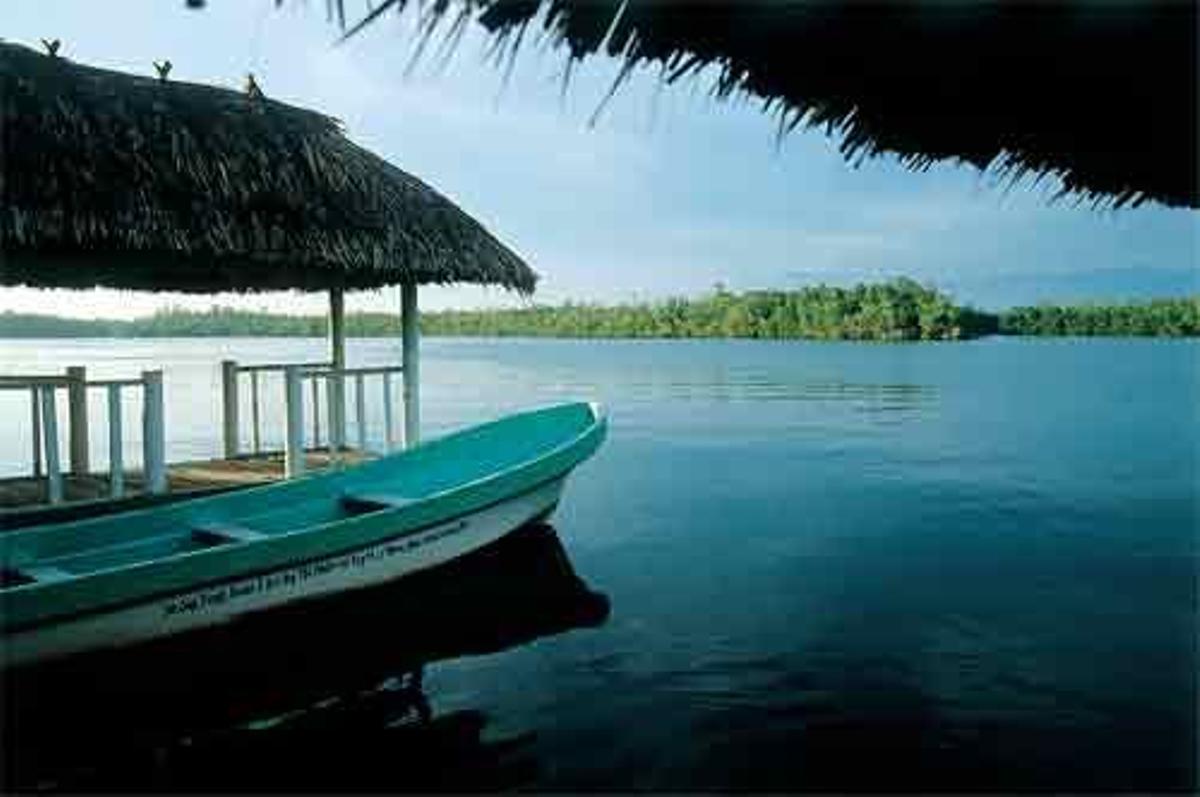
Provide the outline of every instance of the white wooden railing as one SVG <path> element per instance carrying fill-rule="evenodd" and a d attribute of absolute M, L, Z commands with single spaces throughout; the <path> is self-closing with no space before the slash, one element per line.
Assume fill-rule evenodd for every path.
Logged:
<path fill-rule="evenodd" d="M 60 388 L 66 392 L 68 403 L 68 439 L 71 473 L 84 476 L 90 472 L 87 391 L 90 387 L 106 391 L 109 440 L 109 480 L 111 497 L 122 497 L 125 493 L 125 471 L 123 453 L 123 425 L 121 391 L 126 388 L 142 388 L 143 460 L 144 490 L 154 494 L 167 492 L 164 425 L 165 421 L 162 374 L 160 370 L 144 371 L 140 378 L 87 381 L 84 367 L 69 367 L 64 376 L 48 375 L 0 375 L 0 390 L 28 390 L 31 399 L 32 473 L 35 478 L 46 477 L 48 503 L 57 504 L 64 500 L 63 476 L 59 450 L 57 395 Z"/>
<path fill-rule="evenodd" d="M 288 367 L 296 366 L 308 369 L 316 369 L 330 366 L 329 362 L 287 363 L 269 363 L 243 366 L 233 359 L 221 362 L 222 384 L 223 449 L 225 458 L 235 458 L 241 454 L 240 388 L 241 382 L 240 377 L 244 374 L 248 376 L 250 395 L 251 422 L 250 426 L 251 452 L 257 454 L 263 453 L 262 436 L 262 406 L 260 386 L 260 376 L 270 373 L 281 373 Z M 314 445 L 319 445 L 321 431 L 319 413 L 320 399 L 318 386 L 315 380 L 312 385 L 312 400 L 314 407 L 313 430 Z"/>
<path fill-rule="evenodd" d="M 335 369 L 330 363 L 278 363 L 243 365 L 228 359 L 222 363 L 223 431 L 225 457 L 230 458 L 241 455 L 241 375 L 248 375 L 250 418 L 249 436 L 252 454 L 263 453 L 262 417 L 263 391 L 260 387 L 260 375 L 273 372 L 283 372 L 283 434 L 286 476 L 300 475 L 305 469 L 304 450 L 322 448 L 322 420 L 326 422 L 326 446 L 335 460 L 346 447 L 346 383 L 353 383 L 355 443 L 358 450 L 366 452 L 369 447 L 367 416 L 368 379 L 378 379 L 383 418 L 383 451 L 390 451 L 407 445 L 406 424 L 397 425 L 395 418 L 396 403 L 392 380 L 394 375 L 404 373 L 401 365 Z M 305 381 L 311 397 L 311 436 L 306 442 L 305 417 Z M 326 411 L 322 419 L 322 393 Z M 403 405 L 402 412 L 408 413 L 409 405 Z"/>

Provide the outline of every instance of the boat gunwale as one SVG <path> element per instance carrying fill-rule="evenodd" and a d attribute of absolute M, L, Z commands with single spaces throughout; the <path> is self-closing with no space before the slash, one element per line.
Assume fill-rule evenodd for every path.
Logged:
<path fill-rule="evenodd" d="M 512 470 L 522 467 L 554 454 L 560 448 L 574 444 L 594 427 L 604 425 L 607 420 L 607 411 L 598 401 L 579 401 L 562 402 L 533 408 L 452 431 L 424 442 L 418 447 L 399 451 L 389 455 L 357 464 L 350 468 L 330 469 L 308 473 L 289 479 L 198 496 L 175 503 L 140 507 L 116 513 L 6 530 L 0 537 L 0 550 L 19 543 L 21 538 L 35 534 L 48 534 L 64 526 L 83 527 L 110 522 L 117 515 L 131 519 L 185 506 L 191 508 L 228 500 L 234 495 L 240 498 L 265 492 L 309 484 L 318 479 L 336 477 L 349 473 L 360 473 L 382 463 L 392 462 L 401 457 L 430 451 L 432 447 L 439 447 L 457 438 L 518 419 L 575 406 L 588 406 L 592 414 L 592 422 L 572 440 L 541 453 L 533 459 L 526 460 L 441 492 L 421 497 L 421 501 L 434 498 L 456 489 L 501 476 Z M 277 533 L 270 536 L 277 538 L 317 529 L 322 526 L 312 526 L 301 530 Z M 32 585 L 16 585 L 0 590 L 0 594 L 7 594 L 14 589 L 19 589 Z M 181 556 L 208 552 L 202 550 L 177 554 Z"/>
<path fill-rule="evenodd" d="M 79 620 L 108 612 L 116 611 L 184 594 L 178 590 L 166 590 L 134 596 L 117 603 L 109 603 L 83 609 L 70 614 L 58 615 L 26 624 L 7 627 L 3 631 L 4 635 L 17 634 Z M 184 591 L 189 592 L 216 588 L 228 584 L 310 564 L 316 562 L 349 554 L 362 549 L 363 545 L 358 544 L 304 559 L 292 560 L 265 568 L 225 575 L 217 579 L 189 584 Z M 567 474 L 559 474 L 540 481 L 521 492 L 473 509 L 367 543 L 368 547 L 392 542 L 436 526 L 458 521 L 465 517 L 494 507 L 505 502 L 522 498 L 543 488 L 549 484 L 566 478 Z M 300 597 L 296 600 L 315 600 L 321 598 L 317 595 Z M 0 655 L 0 671 L 7 667 Z"/>
<path fill-rule="evenodd" d="M 135 577 L 162 570 L 165 565 L 218 559 L 232 553 L 263 549 L 326 531 L 335 526 L 348 532 L 369 522 L 384 521 L 439 501 L 446 502 L 457 496 L 485 491 L 491 485 L 508 478 L 516 478 L 546 462 L 568 453 L 595 437 L 597 448 L 607 428 L 607 411 L 597 402 L 573 401 L 539 407 L 454 431 L 421 446 L 344 470 L 315 473 L 297 479 L 235 491 L 239 497 L 292 487 L 324 478 L 335 478 L 413 453 L 514 420 L 573 407 L 587 407 L 592 419 L 571 437 L 530 457 L 466 482 L 421 497 L 409 505 L 396 506 L 269 535 L 264 539 L 173 553 L 166 556 L 74 574 L 62 580 L 11 585 L 0 590 L 0 633 L 9 634 L 129 603 L 134 603 L 212 583 L 244 577 L 322 558 L 384 540 L 400 538 L 438 524 L 454 520 L 518 496 L 553 479 L 564 477 L 591 453 L 585 455 L 529 487 L 476 506 L 467 501 L 463 509 L 428 519 L 394 533 L 373 535 L 332 550 L 322 550 L 307 557 L 274 561 L 265 566 L 236 568 L 218 577 L 195 581 L 165 589 L 133 595 L 122 601 L 102 601 L 79 609 L 41 613 L 34 611 L 30 619 L 11 622 L 7 604 L 12 600 L 31 600 L 34 594 L 60 592 L 65 588 L 78 590 L 92 581 L 111 577 L 117 573 Z M 160 505 L 111 515 L 7 532 L 0 544 L 63 527 L 111 522 L 113 517 L 133 518 L 164 510 Z M 229 493 L 194 498 L 169 508 L 180 511 L 230 499 Z M 53 563 L 54 556 L 32 561 Z"/>

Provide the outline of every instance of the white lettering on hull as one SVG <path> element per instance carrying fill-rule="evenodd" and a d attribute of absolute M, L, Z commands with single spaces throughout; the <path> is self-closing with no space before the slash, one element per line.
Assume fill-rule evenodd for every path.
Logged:
<path fill-rule="evenodd" d="M 496 504 L 472 515 L 346 553 L 271 572 L 99 614 L 17 632 L 4 640 L 6 665 L 13 666 L 104 647 L 115 647 L 222 623 L 248 613 L 266 610 L 295 600 L 366 587 L 446 562 L 494 541 L 552 508 L 558 502 L 563 482 L 559 479 L 518 497 Z"/>
<path fill-rule="evenodd" d="M 248 600 L 252 597 L 281 591 L 296 590 L 307 593 L 304 587 L 311 581 L 337 577 L 346 573 L 373 571 L 375 565 L 398 555 L 406 554 L 448 536 L 466 531 L 472 522 L 464 519 L 426 532 L 414 534 L 364 549 L 231 583 L 169 599 L 162 606 L 164 617 L 201 611 L 207 608 Z"/>

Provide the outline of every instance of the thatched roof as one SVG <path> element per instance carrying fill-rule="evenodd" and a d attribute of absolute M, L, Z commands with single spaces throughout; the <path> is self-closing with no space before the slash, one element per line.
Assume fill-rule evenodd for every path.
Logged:
<path fill-rule="evenodd" d="M 763 99 L 766 110 L 778 114 L 782 131 L 801 124 L 825 127 L 840 139 L 840 148 L 849 160 L 890 151 L 915 169 L 946 158 L 1019 176 L 1027 173 L 1060 175 L 1067 193 L 1105 205 L 1137 204 L 1149 198 L 1171 206 L 1200 206 L 1197 184 L 1197 4 L 1191 0 L 1047 0 L 1043 2 L 921 2 L 902 0 L 439 0 L 423 7 L 431 29 L 442 16 L 459 25 L 472 14 L 496 35 L 499 46 L 516 46 L 539 14 L 553 41 L 568 48 L 572 61 L 600 51 L 622 58 L 627 65 L 657 64 L 668 83 L 715 64 L 719 73 L 714 89 L 721 96 L 745 92 Z M 352 17 L 358 4 L 332 0 L 350 33 L 413 0 L 377 0 L 364 18 Z"/>
<path fill-rule="evenodd" d="M 348 140 L 334 119 L 255 94 L 96 69 L 0 41 L 0 284 L 48 287 L 103 287 L 200 292 L 374 287 L 402 282 L 497 284 L 529 293 L 537 278 L 527 265 L 468 215 L 424 183 Z"/>

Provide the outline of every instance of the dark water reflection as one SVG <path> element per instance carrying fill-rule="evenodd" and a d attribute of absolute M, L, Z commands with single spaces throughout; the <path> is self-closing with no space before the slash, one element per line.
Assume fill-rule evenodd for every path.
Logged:
<path fill-rule="evenodd" d="M 143 752 L 154 745 L 118 744 L 111 756 L 142 749 L 130 783 L 218 786 L 240 771 L 254 787 L 295 784 L 296 775 L 273 763 L 289 746 L 322 789 L 399 788 L 417 767 L 405 753 L 452 773 L 445 788 L 504 785 L 566 792 L 584 790 L 970 791 L 1191 791 L 1197 786 L 1197 562 L 1200 553 L 1200 342 L 1154 340 L 983 340 L 959 344 L 881 345 L 753 341 L 428 340 L 423 347 L 424 415 L 431 434 L 517 409 L 577 397 L 602 400 L 611 410 L 610 439 L 573 477 L 554 521 L 577 571 L 612 597 L 613 613 L 600 628 L 530 636 L 496 654 L 433 658 L 423 681 L 434 722 L 460 718 L 448 736 L 390 746 L 375 712 L 394 712 L 406 729 L 417 714 L 379 681 L 413 667 L 388 655 L 307 657 L 325 649 L 352 649 L 361 639 L 324 644 L 298 620 L 299 653 L 245 684 L 238 699 L 205 706 L 228 728 L 219 708 L 247 702 L 259 717 L 311 705 L 335 693 L 344 701 L 296 715 L 295 735 L 205 735 L 222 740 L 187 758 L 178 745 L 153 766 Z M 56 368 L 145 346 L 146 366 L 166 362 L 168 394 L 193 400 L 171 421 L 172 439 L 212 446 L 216 354 L 250 362 L 318 358 L 324 341 L 110 341 L 53 353 L 45 342 L 30 342 L 26 371 L 53 355 Z M 397 341 L 353 341 L 351 360 L 368 363 L 395 360 Z M 335 673 L 334 689 L 305 692 L 302 701 L 289 674 Z M 249 740 L 321 739 L 329 746 L 318 754 L 304 741 L 280 741 L 277 752 L 230 757 L 229 749 L 264 751 Z M 470 625 L 448 619 L 437 600 L 400 616 L 434 618 L 433 629 Z M 249 662 L 228 656 L 232 648 L 213 642 L 236 688 Z M 350 629 L 389 627 L 377 606 Z M 173 704 L 155 698 L 131 699 L 123 710 Z M 359 660 L 389 665 L 349 678 Z"/>
<path fill-rule="evenodd" d="M 11 674 L 5 684 L 5 786 L 18 789 L 115 790 L 401 790 L 506 788 L 532 782 L 538 769 L 529 733 L 484 739 L 489 717 L 479 710 L 440 711 L 424 690 L 424 667 L 439 660 L 493 653 L 573 629 L 601 625 L 609 615 L 608 598 L 589 589 L 576 575 L 555 531 L 547 525 L 529 526 L 472 555 L 390 585 L 309 604 L 300 609 L 276 611 L 222 628 L 130 651 L 89 656 Z"/>

